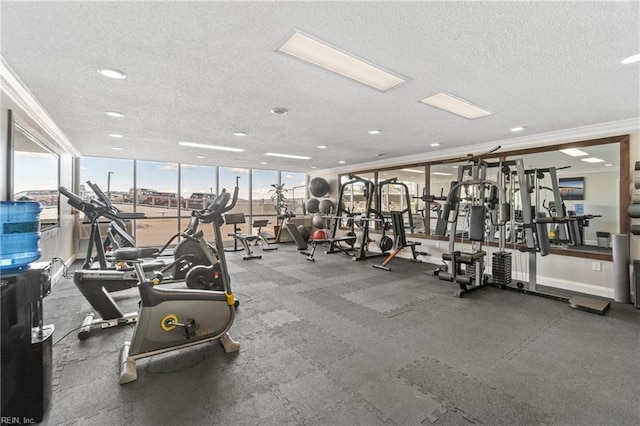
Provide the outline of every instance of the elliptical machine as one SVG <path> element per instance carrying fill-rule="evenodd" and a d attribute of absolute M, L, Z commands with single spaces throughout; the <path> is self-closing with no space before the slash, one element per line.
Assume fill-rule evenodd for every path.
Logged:
<path fill-rule="evenodd" d="M 238 187 L 236 186 L 231 203 L 227 205 L 231 195 L 224 190 L 206 210 L 196 213 L 202 223 L 212 223 L 222 278 L 222 290 L 167 289 L 154 286 L 156 280 L 149 280 L 145 275 L 140 258 L 150 254 L 153 249 L 125 248 L 116 250 L 114 254 L 117 260 L 133 263 L 139 282 L 139 290 L 141 298 L 138 320 L 131 341 L 125 342 L 121 354 L 120 385 L 137 380 L 136 361 L 139 359 L 219 339 L 226 353 L 237 352 L 240 347 L 239 343 L 231 339 L 228 332 L 235 318 L 235 300 L 231 287 L 220 226 L 224 223 L 223 214 L 235 206 L 238 195 Z"/>

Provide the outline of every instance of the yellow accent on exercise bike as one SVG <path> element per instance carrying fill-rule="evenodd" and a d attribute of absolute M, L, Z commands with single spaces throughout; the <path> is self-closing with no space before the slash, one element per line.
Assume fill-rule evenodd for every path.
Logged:
<path fill-rule="evenodd" d="M 176 328 L 176 326 L 170 324 L 176 323 L 178 322 L 178 318 L 175 314 L 172 314 L 165 316 L 161 321 L 160 327 L 161 325 L 162 330 L 166 331 L 170 331 Z"/>

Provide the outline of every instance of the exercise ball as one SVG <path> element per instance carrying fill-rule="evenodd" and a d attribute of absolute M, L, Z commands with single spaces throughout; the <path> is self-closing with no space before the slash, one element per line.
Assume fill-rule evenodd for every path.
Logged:
<path fill-rule="evenodd" d="M 327 237 L 326 233 L 322 230 L 318 230 L 313 233 L 313 239 L 315 240 L 319 240 L 326 239 Z"/>
<path fill-rule="evenodd" d="M 297 225 L 297 229 L 301 235 L 304 241 L 309 241 L 311 235 L 310 231 L 308 227 L 303 225 L 299 225 L 298 227 Z"/>
<path fill-rule="evenodd" d="M 308 213 L 318 213 L 319 211 L 319 204 L 320 204 L 319 200 L 315 198 L 312 198 L 307 201 L 306 205 L 306 209 Z"/>
<path fill-rule="evenodd" d="M 309 184 L 309 190 L 311 194 L 315 197 L 322 197 L 326 195 L 330 190 L 329 183 L 325 179 L 320 177 L 316 177 L 311 180 Z"/>
<path fill-rule="evenodd" d="M 332 201 L 328 199 L 323 199 L 319 204 L 319 210 L 321 213 L 328 214 L 332 213 L 335 209 L 335 205 Z"/>
<path fill-rule="evenodd" d="M 319 213 L 317 213 L 312 216 L 312 226 L 318 229 L 322 229 L 326 228 L 326 222 L 324 217 Z"/>

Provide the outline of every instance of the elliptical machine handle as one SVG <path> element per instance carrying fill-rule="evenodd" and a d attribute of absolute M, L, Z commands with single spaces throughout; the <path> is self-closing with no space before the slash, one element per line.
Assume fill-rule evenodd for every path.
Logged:
<path fill-rule="evenodd" d="M 88 186 L 92 189 L 101 202 L 106 205 L 109 209 L 110 210 L 115 210 L 109 198 L 102 190 L 98 185 L 88 180 L 86 182 Z M 115 209 L 116 212 L 118 210 L 116 209 Z"/>
<path fill-rule="evenodd" d="M 96 212 L 96 211 L 100 210 L 100 215 L 109 208 L 98 200 L 91 200 L 91 202 L 84 201 L 84 200 L 74 193 L 73 193 L 63 186 L 58 188 L 59 192 L 64 195 L 68 198 L 68 204 L 77 209 L 87 214 Z"/>
<path fill-rule="evenodd" d="M 221 212 L 222 213 L 229 211 L 235 207 L 238 198 L 239 188 L 239 182 L 240 176 L 236 176 L 236 184 L 234 189 L 234 193 L 232 197 L 232 201 L 230 205 L 223 209 Z"/>

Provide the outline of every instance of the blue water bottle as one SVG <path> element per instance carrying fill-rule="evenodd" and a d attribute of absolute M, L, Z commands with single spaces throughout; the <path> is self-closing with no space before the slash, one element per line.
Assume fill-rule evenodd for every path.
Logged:
<path fill-rule="evenodd" d="M 41 252 L 39 247 L 40 231 L 40 224 L 39 219 L 42 208 L 38 202 L 28 201 L 0 201 L 0 271 L 4 272 L 16 270 L 26 266 L 40 258 Z"/>

